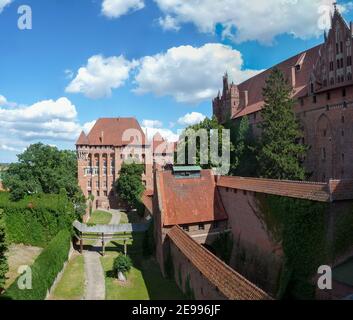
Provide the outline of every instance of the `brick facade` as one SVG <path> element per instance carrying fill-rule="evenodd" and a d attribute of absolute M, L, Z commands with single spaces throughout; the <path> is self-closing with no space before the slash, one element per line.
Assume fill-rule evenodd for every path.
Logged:
<path fill-rule="evenodd" d="M 301 53 L 275 66 L 283 72 L 293 87 L 293 97 L 295 101 L 294 110 L 300 122 L 303 134 L 303 142 L 310 147 L 305 162 L 306 169 L 311 175 L 311 181 L 327 181 L 331 179 L 345 179 L 353 177 L 353 91 L 352 68 L 353 24 L 348 25 L 336 9 L 332 19 L 332 28 L 326 36 L 323 44 Z M 223 80 L 223 91 L 213 100 L 213 113 L 222 124 L 230 118 L 238 122 L 244 116 L 248 116 L 254 135 L 258 137 L 261 133 L 257 126 L 261 121 L 261 109 L 264 104 L 262 92 L 266 79 L 270 73 L 270 69 L 238 85 L 229 84 L 227 74 Z"/>
<path fill-rule="evenodd" d="M 150 193 L 153 189 L 153 153 L 151 144 L 147 142 L 147 138 L 135 118 L 103 118 L 98 120 L 88 135 L 82 132 L 76 144 L 78 164 L 78 176 L 79 184 L 86 198 L 90 196 L 94 197 L 92 204 L 92 209 L 101 208 L 105 209 L 112 208 L 117 208 L 124 205 L 119 200 L 113 189 L 114 182 L 118 179 L 122 164 L 127 160 L 134 160 L 144 164 L 145 169 L 142 178 L 146 188 Z M 166 162 L 168 162 L 170 157 L 170 153 L 166 153 Z M 165 156 L 162 153 L 160 157 Z"/>

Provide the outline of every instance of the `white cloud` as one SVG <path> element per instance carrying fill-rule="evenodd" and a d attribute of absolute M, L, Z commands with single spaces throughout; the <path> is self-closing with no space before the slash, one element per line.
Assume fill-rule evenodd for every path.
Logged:
<path fill-rule="evenodd" d="M 88 59 L 87 65 L 79 69 L 76 76 L 66 88 L 66 92 L 73 93 L 83 93 L 86 97 L 94 99 L 105 97 L 109 97 L 114 89 L 118 88 L 124 84 L 129 77 L 130 70 L 136 65 L 136 62 L 131 62 L 125 59 L 122 55 L 117 57 L 114 56 L 106 58 L 100 55 L 95 55 Z"/>
<path fill-rule="evenodd" d="M 0 107 L 3 106 L 11 107 L 15 107 L 16 105 L 16 103 L 8 101 L 6 97 L 2 95 L 0 95 Z"/>
<path fill-rule="evenodd" d="M 76 120 L 77 114 L 75 106 L 66 98 L 60 98 L 56 100 L 49 100 L 41 101 L 29 106 L 24 106 L 8 109 L 0 108 L 0 141 L 2 141 L 6 138 L 12 137 L 21 141 L 29 141 L 39 139 L 64 140 L 74 140 L 80 132 L 81 127 Z"/>
<path fill-rule="evenodd" d="M 147 138 L 150 142 L 156 133 L 160 133 L 161 136 L 169 142 L 175 142 L 179 140 L 179 134 L 176 133 L 169 129 L 163 128 L 148 127 L 142 126 L 142 129 L 146 135 Z"/>
<path fill-rule="evenodd" d="M 215 29 L 218 24 L 222 25 L 224 29 L 223 35 L 232 39 L 238 43 L 251 40 L 256 40 L 262 43 L 270 44 L 276 36 L 283 34 L 291 34 L 295 37 L 305 39 L 322 34 L 321 22 L 329 17 L 329 13 L 332 9 L 332 0 L 246 0 L 187 0 L 155 0 L 161 10 L 166 15 L 161 21 L 168 20 L 173 21 L 173 27 L 176 28 L 185 23 L 192 23 L 198 28 L 200 32 L 209 33 L 214 33 Z M 349 9 L 349 6 L 342 5 L 345 7 Z"/>
<path fill-rule="evenodd" d="M 89 122 L 88 122 L 83 125 L 83 131 L 87 134 L 89 133 L 95 124 L 96 122 L 96 120 L 93 121 Z"/>
<path fill-rule="evenodd" d="M 0 0 L 0 13 L 2 13 L 2 12 L 6 6 L 7 6 L 14 0 Z"/>
<path fill-rule="evenodd" d="M 182 46 L 169 49 L 166 53 L 162 53 L 152 56 L 147 56 L 141 59 L 137 74 L 135 80 L 138 86 L 134 91 L 139 94 L 143 94 L 151 92 L 158 96 L 165 96 L 169 95 L 175 98 L 177 102 L 196 103 L 210 99 L 216 95 L 220 84 L 220 80 L 225 71 L 228 71 L 229 75 L 236 83 L 240 83 L 260 72 L 253 70 L 243 70 L 243 60 L 240 52 L 222 44 L 214 44 L 210 43 L 198 48 L 190 46 Z"/>
<path fill-rule="evenodd" d="M 178 24 L 177 20 L 171 16 L 169 15 L 164 16 L 166 17 L 160 17 L 158 20 L 159 23 L 161 27 L 165 30 L 172 30 L 176 31 L 180 30 L 180 26 Z"/>
<path fill-rule="evenodd" d="M 206 116 L 200 113 L 196 112 L 191 112 L 182 117 L 178 119 L 178 123 L 181 125 L 185 126 L 189 126 L 197 124 L 201 122 L 206 119 Z"/>
<path fill-rule="evenodd" d="M 145 6 L 143 0 L 103 0 L 102 7 L 102 13 L 106 16 L 110 18 L 117 18 L 130 12 L 133 12 L 141 9 Z"/>
<path fill-rule="evenodd" d="M 163 124 L 161 121 L 157 120 L 143 120 L 142 123 L 143 126 L 146 127 L 160 128 L 164 125 Z"/>

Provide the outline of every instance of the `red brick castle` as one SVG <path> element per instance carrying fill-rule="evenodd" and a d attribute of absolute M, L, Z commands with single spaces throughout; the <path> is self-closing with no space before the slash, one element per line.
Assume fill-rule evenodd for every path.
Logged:
<path fill-rule="evenodd" d="M 342 179 L 353 178 L 353 86 L 352 71 L 353 23 L 347 24 L 335 7 L 330 31 L 325 34 L 324 43 L 299 54 L 275 66 L 285 74 L 293 88 L 293 97 L 295 101 L 294 110 L 301 124 L 303 135 L 303 142 L 308 145 L 310 149 L 305 160 L 306 169 L 312 173 L 312 181 L 327 181 L 331 179 Z M 223 91 L 213 101 L 213 113 L 222 124 L 230 118 L 236 122 L 244 116 L 248 117 L 255 136 L 261 135 L 257 125 L 261 120 L 261 110 L 264 105 L 262 90 L 272 69 L 269 69 L 238 85 L 229 82 L 227 73 L 223 79 Z"/>

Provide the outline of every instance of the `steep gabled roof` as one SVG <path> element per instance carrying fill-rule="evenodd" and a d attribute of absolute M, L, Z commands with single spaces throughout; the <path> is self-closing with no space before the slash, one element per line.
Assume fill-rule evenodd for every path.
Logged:
<path fill-rule="evenodd" d="M 273 300 L 270 296 L 256 286 L 227 265 L 205 248 L 194 240 L 179 227 L 175 226 L 168 232 L 168 236 L 171 240 L 197 270 L 227 298 L 231 300 Z"/>
<path fill-rule="evenodd" d="M 85 133 L 83 132 L 85 131 L 82 131 L 76 143 L 76 145 L 89 145 L 89 142 L 87 137 Z"/>
<path fill-rule="evenodd" d="M 292 76 L 292 67 L 294 67 L 298 64 L 300 64 L 300 70 L 295 71 L 295 83 L 293 97 L 298 98 L 306 95 L 308 91 L 308 87 L 311 73 L 316 62 L 319 56 L 319 51 L 322 46 L 322 44 L 300 53 L 253 77 L 238 85 L 239 92 L 248 91 L 248 106 L 238 112 L 233 118 L 238 118 L 261 110 L 264 105 L 264 99 L 262 93 L 263 89 L 265 86 L 265 82 L 274 68 L 280 69 L 291 82 Z"/>
<path fill-rule="evenodd" d="M 102 118 L 98 119 L 94 126 L 91 130 L 87 137 L 90 146 L 108 146 L 124 146 L 129 144 L 133 142 L 133 140 L 137 144 L 145 145 L 146 140 L 145 135 L 140 126 L 138 122 L 135 118 Z M 80 137 L 77 143 L 80 146 Z"/>
<path fill-rule="evenodd" d="M 154 135 L 152 143 L 153 145 L 153 153 L 156 154 L 164 154 L 162 153 L 170 154 L 174 153 L 175 149 L 175 143 L 171 142 L 169 142 L 165 139 L 163 138 L 159 132 L 158 132 Z"/>
<path fill-rule="evenodd" d="M 176 178 L 171 171 L 157 172 L 157 182 L 159 185 L 159 196 L 161 200 L 163 220 L 163 225 L 168 226 L 189 224 L 216 221 L 226 220 L 228 217 L 224 208 L 218 191 L 216 187 L 215 179 L 211 170 L 202 170 L 200 178 L 185 179 L 183 178 Z"/>

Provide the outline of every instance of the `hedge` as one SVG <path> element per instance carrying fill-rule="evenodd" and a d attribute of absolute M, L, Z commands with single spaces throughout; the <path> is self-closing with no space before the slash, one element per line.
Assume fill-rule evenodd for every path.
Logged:
<path fill-rule="evenodd" d="M 66 195 L 61 194 L 57 195 L 46 195 L 44 194 L 28 197 L 18 202 L 10 202 L 8 193 L 0 192 L 0 209 L 4 209 L 5 222 L 8 239 L 11 243 L 19 243 L 36 246 L 45 247 L 52 238 L 57 235 L 59 231 L 64 229 L 71 230 L 72 223 L 75 219 L 75 210 L 73 205 L 69 200 Z"/>
<path fill-rule="evenodd" d="M 62 269 L 65 262 L 67 261 L 70 248 L 71 234 L 68 230 L 62 230 L 57 235 L 42 252 L 31 267 L 32 273 L 32 289 L 28 290 L 20 290 L 17 283 L 18 279 L 6 290 L 4 297 L 5 299 L 16 300 L 44 300 L 48 291 L 53 284 L 58 274 Z"/>

